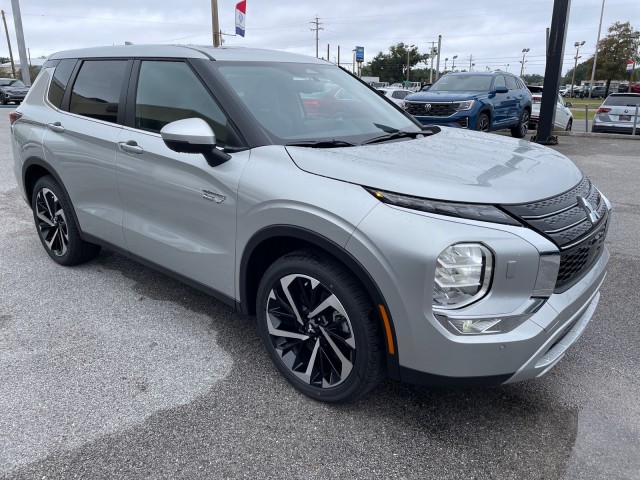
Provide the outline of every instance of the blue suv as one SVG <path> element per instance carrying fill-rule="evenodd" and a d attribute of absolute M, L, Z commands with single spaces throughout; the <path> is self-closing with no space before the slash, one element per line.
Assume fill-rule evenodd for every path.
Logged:
<path fill-rule="evenodd" d="M 406 97 L 404 106 L 407 111 L 423 124 L 436 124 L 487 131 L 509 128 L 513 137 L 522 138 L 526 135 L 532 107 L 531 94 L 521 79 L 511 74 L 501 71 L 496 72 L 475 72 L 449 73 L 434 83 L 428 91 L 411 94 Z"/>

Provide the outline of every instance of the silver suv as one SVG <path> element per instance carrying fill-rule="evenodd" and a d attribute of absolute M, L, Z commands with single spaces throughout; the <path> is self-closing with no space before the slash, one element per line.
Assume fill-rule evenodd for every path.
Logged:
<path fill-rule="evenodd" d="M 570 160 L 554 151 L 529 142 L 446 127 L 425 127 L 357 78 L 328 62 L 292 54 L 253 49 L 163 46 L 122 46 L 62 52 L 50 57 L 22 105 L 11 116 L 16 178 L 31 209 L 45 252 L 60 265 L 72 265 L 88 261 L 104 246 L 185 281 L 257 320 L 258 331 L 276 367 L 294 387 L 313 398 L 328 402 L 350 401 L 369 390 L 385 375 L 401 381 L 447 385 L 472 385 L 506 383 L 540 376 L 554 366 L 585 329 L 596 307 L 609 256 L 605 243 L 611 204 Z"/>

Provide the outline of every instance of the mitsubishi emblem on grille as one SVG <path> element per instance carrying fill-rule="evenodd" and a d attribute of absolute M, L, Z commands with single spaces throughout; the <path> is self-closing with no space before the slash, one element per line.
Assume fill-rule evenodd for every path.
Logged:
<path fill-rule="evenodd" d="M 600 218 L 600 216 L 588 200 L 583 197 L 578 196 L 577 199 L 580 206 L 585 212 L 590 222 L 594 225 Z"/>

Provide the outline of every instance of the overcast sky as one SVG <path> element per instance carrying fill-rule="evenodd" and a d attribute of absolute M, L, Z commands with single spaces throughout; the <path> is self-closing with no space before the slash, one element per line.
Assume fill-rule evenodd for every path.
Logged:
<path fill-rule="evenodd" d="M 327 44 L 331 44 L 330 61 L 336 61 L 337 45 L 341 45 L 341 63 L 351 64 L 352 50 L 357 45 L 364 46 L 366 62 L 380 51 L 387 51 L 390 45 L 400 42 L 417 45 L 421 52 L 427 52 L 432 42 L 442 35 L 442 70 L 445 56 L 451 60 L 457 54 L 456 66 L 468 65 L 471 54 L 477 70 L 504 68 L 519 74 L 523 48 L 530 48 L 524 72 L 544 74 L 545 29 L 551 22 L 553 0 L 519 2 L 503 0 L 468 0 L 395 2 L 388 0 L 325 0 L 312 2 L 301 0 L 247 0 L 246 37 L 224 36 L 224 44 L 285 50 L 315 56 L 315 33 L 310 30 L 315 15 L 321 19 L 320 56 L 326 56 Z M 119 44 L 129 41 L 135 43 L 178 43 L 211 44 L 211 0 L 156 0 L 152 1 L 118 0 L 21 0 L 21 8 L 26 42 L 32 57 L 47 56 L 59 50 L 92 46 Z M 581 61 L 594 53 L 602 0 L 573 0 L 568 31 L 563 72 L 574 66 L 574 41 L 587 41 L 580 51 Z M 602 38 L 611 23 L 630 21 L 635 30 L 640 30 L 640 0 L 606 0 Z M 218 0 L 221 30 L 231 35 L 235 32 L 235 0 Z M 0 5 L 7 17 L 14 57 L 18 57 L 11 0 L 1 0 Z M 0 37 L 0 56 L 9 56 L 6 41 L 4 33 Z"/>

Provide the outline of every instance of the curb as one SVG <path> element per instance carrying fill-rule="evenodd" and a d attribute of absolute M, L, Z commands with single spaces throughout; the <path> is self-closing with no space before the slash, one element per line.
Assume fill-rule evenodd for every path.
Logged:
<path fill-rule="evenodd" d="M 553 132 L 554 135 L 561 136 L 572 136 L 586 138 L 604 138 L 635 141 L 640 141 L 640 125 L 639 125 L 636 132 L 635 136 L 628 134 L 603 133 L 583 132 L 562 132 L 564 131 Z"/>

